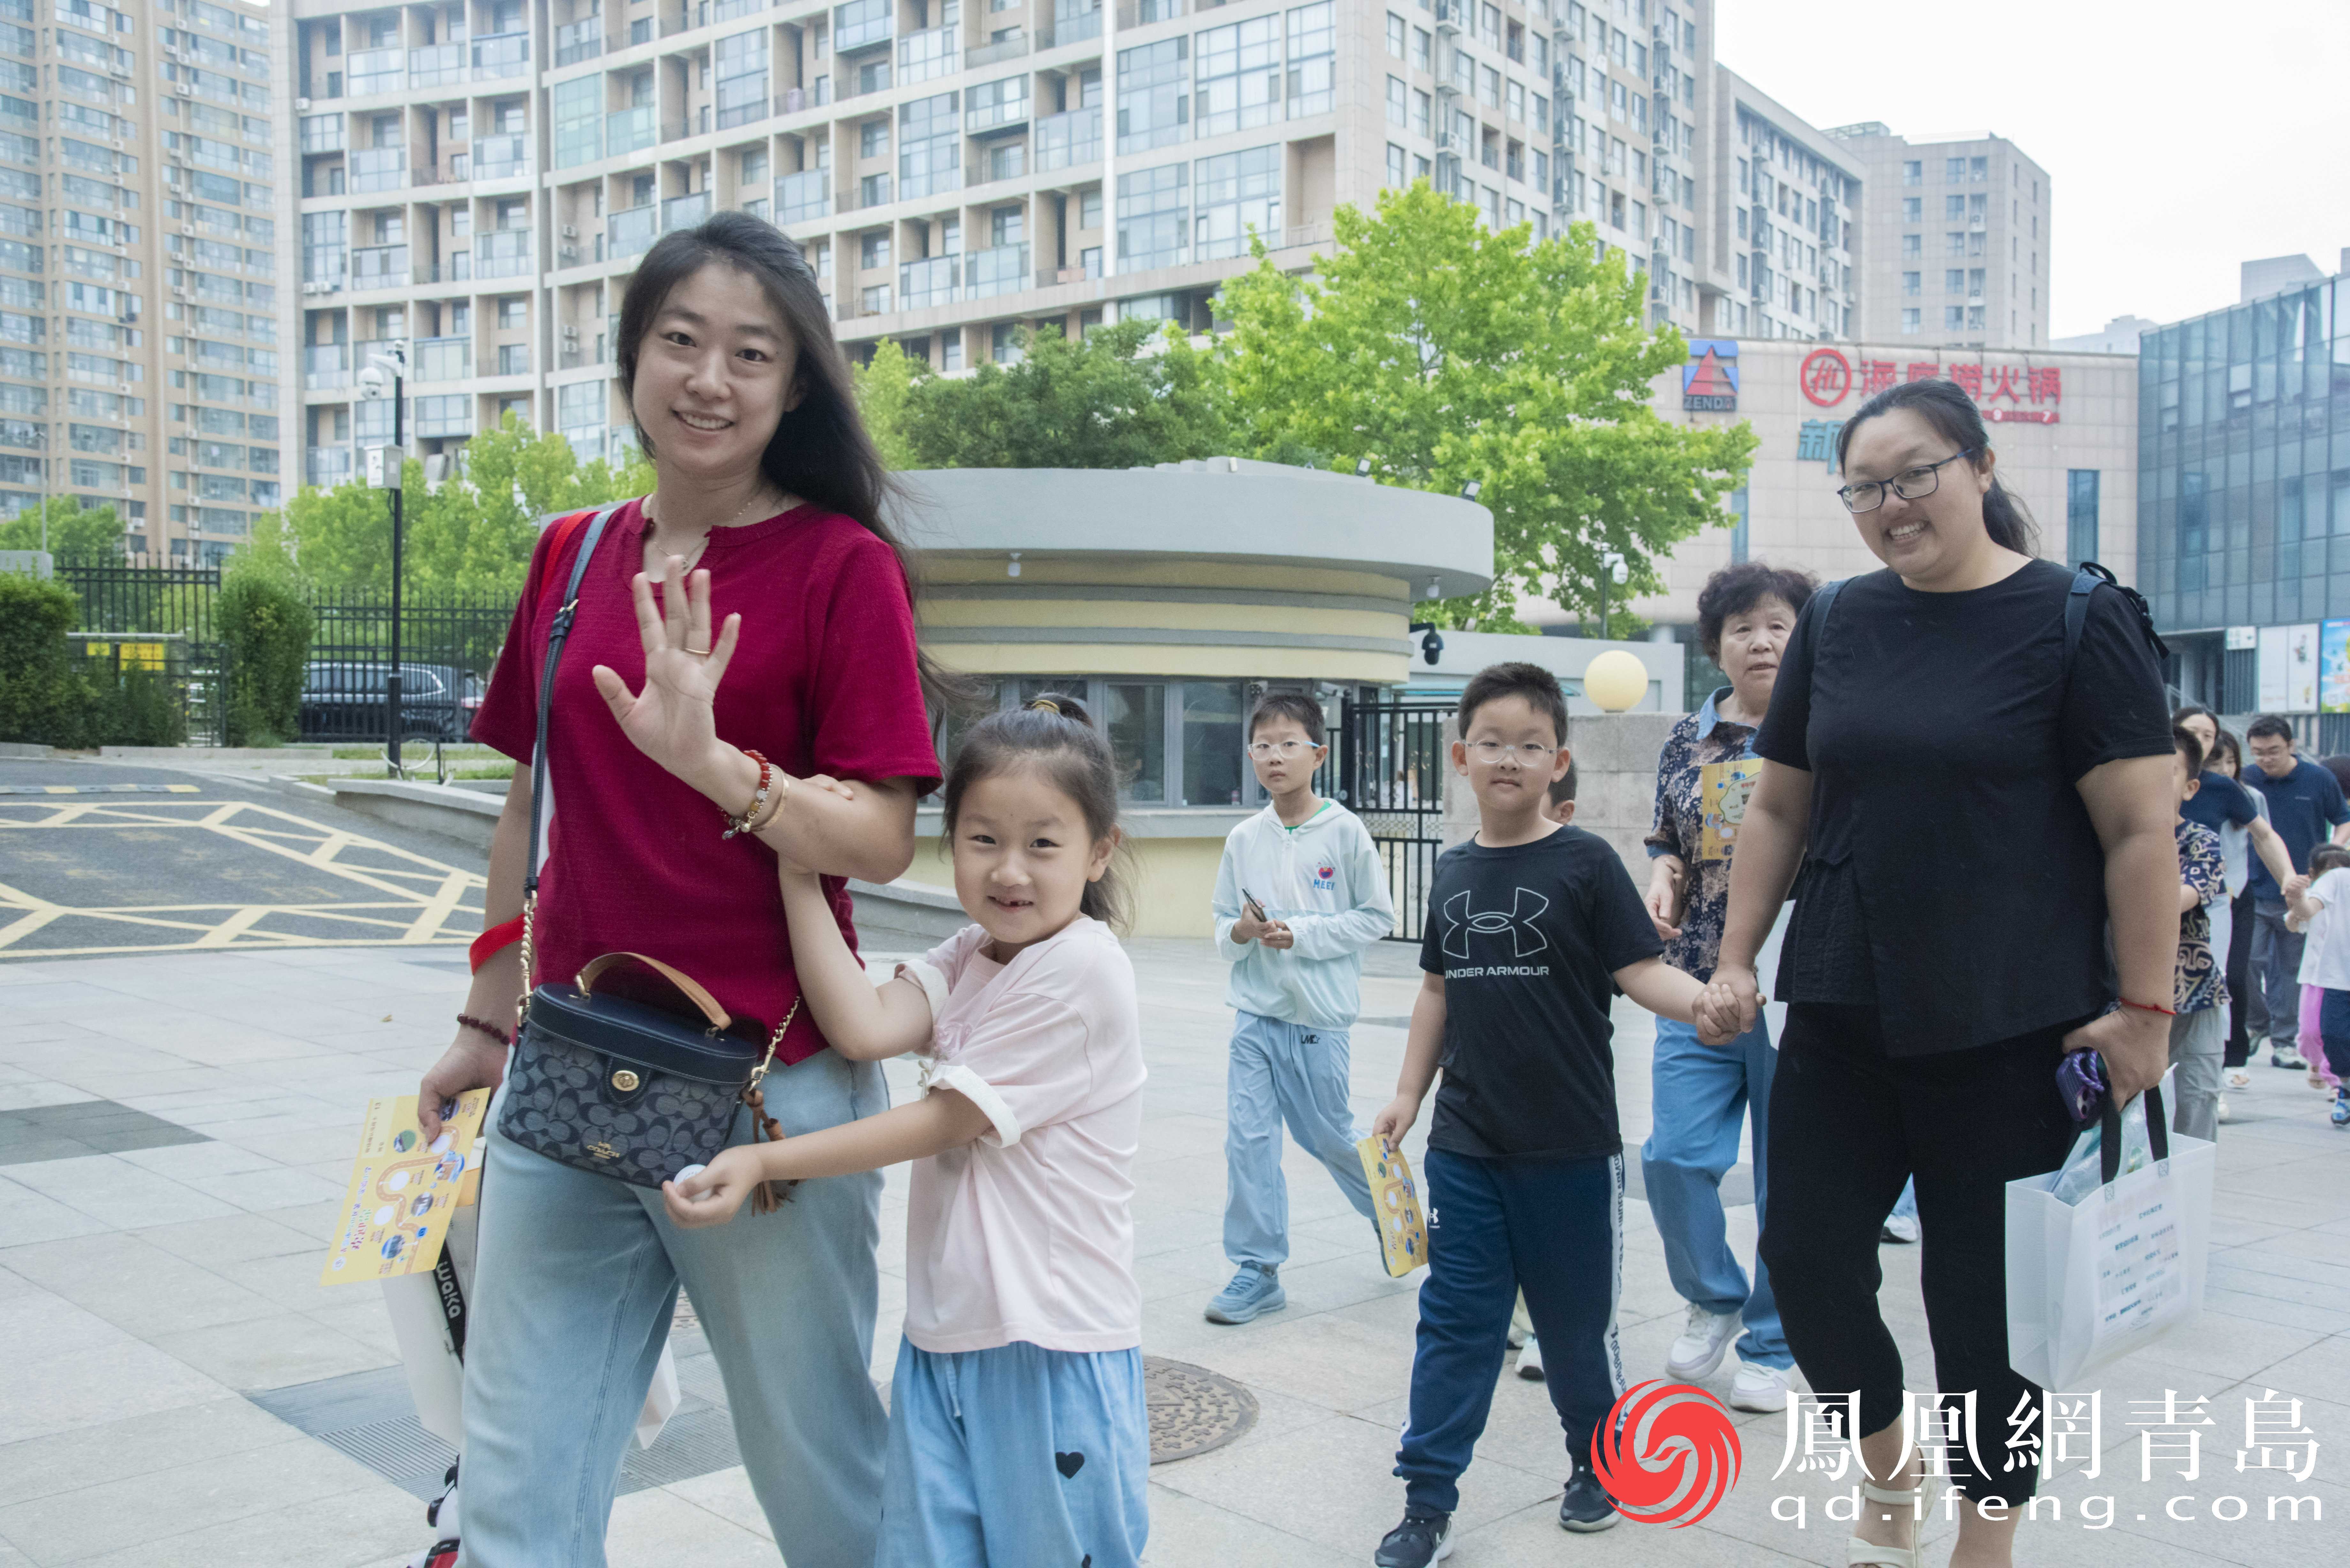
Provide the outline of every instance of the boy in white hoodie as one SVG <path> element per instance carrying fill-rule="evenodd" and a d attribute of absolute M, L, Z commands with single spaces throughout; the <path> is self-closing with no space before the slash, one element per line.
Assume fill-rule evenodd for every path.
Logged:
<path fill-rule="evenodd" d="M 1320 1159 L 1366 1220 L 1374 1214 L 1349 1102 L 1349 1033 L 1358 1012 L 1361 952 L 1394 930 L 1386 868 L 1367 829 L 1351 812 L 1314 794 L 1311 780 L 1327 755 L 1326 720 L 1319 703 L 1307 693 L 1276 692 L 1264 697 L 1251 715 L 1249 757 L 1270 804 L 1228 834 L 1213 900 L 1218 951 L 1232 962 L 1226 1001 L 1237 1012 L 1228 1072 L 1228 1190 L 1223 1244 L 1237 1275 L 1205 1310 L 1209 1322 L 1238 1324 L 1286 1305 L 1277 1270 L 1287 1256 L 1287 1194 L 1281 1168 L 1283 1122 L 1304 1148 Z"/>

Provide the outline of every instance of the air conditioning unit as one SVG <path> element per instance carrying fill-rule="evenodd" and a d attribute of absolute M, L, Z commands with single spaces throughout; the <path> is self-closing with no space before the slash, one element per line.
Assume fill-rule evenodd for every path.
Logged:
<path fill-rule="evenodd" d="M 327 286 L 324 283 L 316 281 L 306 281 L 302 286 L 302 293 L 307 296 L 316 296 L 326 292 Z M 184 292 L 176 289 L 175 294 Z"/>
<path fill-rule="evenodd" d="M 1437 132 L 1434 138 L 1436 151 L 1440 156 L 1459 156 L 1462 151 L 1462 141 L 1456 132 L 1447 130 Z"/>
<path fill-rule="evenodd" d="M 565 245 L 558 248 L 558 260 L 565 265 L 575 265 L 578 263 L 581 254 L 579 246 L 575 245 Z"/>
<path fill-rule="evenodd" d="M 578 339 L 579 334 L 578 328 L 574 325 L 565 324 L 561 330 L 562 337 L 567 342 L 575 342 Z"/>
<path fill-rule="evenodd" d="M 560 236 L 566 240 L 577 240 L 578 236 L 578 229 L 574 225 L 566 223 L 560 227 Z"/>
<path fill-rule="evenodd" d="M 297 98 L 295 101 L 295 106 L 298 111 L 308 111 L 312 106 L 312 100 L 307 98 Z"/>
<path fill-rule="evenodd" d="M 1462 0 L 1435 0 L 1435 16 L 1439 33 L 1456 34 L 1463 29 Z"/>
<path fill-rule="evenodd" d="M 192 88 L 191 85 L 186 83 L 175 83 L 173 89 L 177 96 L 187 97 L 192 96 Z"/>
<path fill-rule="evenodd" d="M 192 223 L 182 223 L 181 230 L 182 236 L 192 237 L 196 234 L 196 227 Z"/>

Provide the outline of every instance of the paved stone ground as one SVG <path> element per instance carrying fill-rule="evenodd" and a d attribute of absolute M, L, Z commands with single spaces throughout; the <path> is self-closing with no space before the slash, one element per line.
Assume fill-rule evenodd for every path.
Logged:
<path fill-rule="evenodd" d="M 463 983 L 462 961 L 444 950 L 310 949 L 0 964 L 0 1116 L 103 1098 L 206 1140 L 160 1144 L 146 1120 L 99 1118 L 74 1133 L 95 1151 L 0 1166 L 0 1568 L 62 1564 L 390 1568 L 426 1540 L 419 1503 L 375 1473 L 265 1412 L 247 1397 L 394 1364 L 380 1303 L 369 1287 L 317 1288 L 317 1263 L 366 1097 L 406 1091 L 442 1044 Z M 1136 942 L 1152 1072 L 1138 1203 L 1147 1348 L 1244 1381 L 1262 1406 L 1256 1429 L 1228 1448 L 1153 1471 L 1151 1563 L 1167 1568 L 1362 1564 L 1401 1504 L 1390 1469 L 1411 1351 L 1416 1280 L 1389 1282 L 1328 1178 L 1294 1155 L 1289 1164 L 1295 1235 L 1287 1311 L 1239 1329 L 1207 1325 L 1200 1308 L 1230 1272 L 1221 1252 L 1223 1012 L 1221 970 L 1199 943 Z M 2350 1544 L 2350 1490 L 2341 1480 L 2350 1430 L 2350 1136 L 2333 1132 L 2300 1076 L 2266 1069 L 2223 1136 L 2209 1309 L 2202 1321 L 2105 1373 L 2104 1475 L 2058 1478 L 2063 1522 L 2032 1526 L 2021 1561 L 2047 1564 L 2335 1562 Z M 1778 1469 L 1784 1417 L 1743 1417 L 1744 1480 L 1718 1511 L 1688 1531 L 1627 1524 L 1598 1537 L 1566 1537 L 1554 1522 L 1564 1459 L 1541 1386 L 1505 1376 L 1464 1492 L 1456 1562 L 1464 1567 L 1549 1563 L 1841 1563 L 1841 1530 L 1820 1518 L 1829 1485 Z M 775 1563 L 739 1469 L 624 1496 L 612 1523 L 611 1560 L 624 1568 Z M 1633 1376 L 1656 1376 L 1681 1315 L 1643 1205 L 1629 1205 L 1621 1332 Z M 2128 1404 L 2169 1387 L 2211 1399 L 2200 1479 L 2142 1483 Z M 2272 1388 L 2297 1397 L 2322 1449 L 2309 1482 L 2235 1469 L 2246 1398 Z M 1913 1248 L 1886 1248 L 1883 1302 L 1918 1384 L 1930 1377 Z M 1618 1003 L 1619 1083 L 1627 1137 L 1647 1130 L 1649 1033 L 1642 1014 Z M 1403 1033 L 1367 1025 L 1356 1035 L 1355 1107 L 1365 1120 L 1390 1092 Z M 902 1175 L 885 1211 L 883 1324 L 874 1366 L 887 1374 L 902 1304 Z M 1408 950 L 1376 954 L 1365 1016 L 1402 1016 L 1415 983 Z M 2271 1493 L 2316 1497 L 2324 1519 L 2264 1522 Z M 2110 1529 L 2084 1528 L 2083 1505 L 2115 1496 Z M 2242 1522 L 2213 1522 L 2214 1501 L 2247 1498 Z M 1732 1234 L 1751 1250 L 1753 1211 L 1739 1208 Z"/>

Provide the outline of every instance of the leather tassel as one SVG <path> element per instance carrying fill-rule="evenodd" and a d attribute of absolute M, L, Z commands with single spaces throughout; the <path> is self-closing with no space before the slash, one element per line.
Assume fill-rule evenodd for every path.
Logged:
<path fill-rule="evenodd" d="M 782 1142 L 783 1137 L 778 1122 L 765 1112 L 763 1088 L 754 1087 L 746 1091 L 742 1098 L 753 1116 L 754 1142 Z M 775 1212 L 781 1202 L 791 1200 L 791 1189 L 798 1184 L 790 1181 L 765 1181 L 758 1184 L 751 1196 L 754 1214 L 766 1214 Z"/>

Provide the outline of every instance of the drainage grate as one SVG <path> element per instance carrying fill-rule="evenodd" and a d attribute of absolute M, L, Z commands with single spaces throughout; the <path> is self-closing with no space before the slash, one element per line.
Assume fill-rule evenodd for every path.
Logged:
<path fill-rule="evenodd" d="M 93 1099 L 59 1105 L 0 1111 L 0 1167 L 211 1141 L 205 1135 L 109 1100 Z"/>
<path fill-rule="evenodd" d="M 1144 1357 L 1145 1386 L 1150 1438 L 1152 1466 L 1197 1456 L 1231 1442 L 1253 1428 L 1259 1413 L 1256 1400 L 1247 1388 L 1206 1368 L 1154 1356 Z"/>

